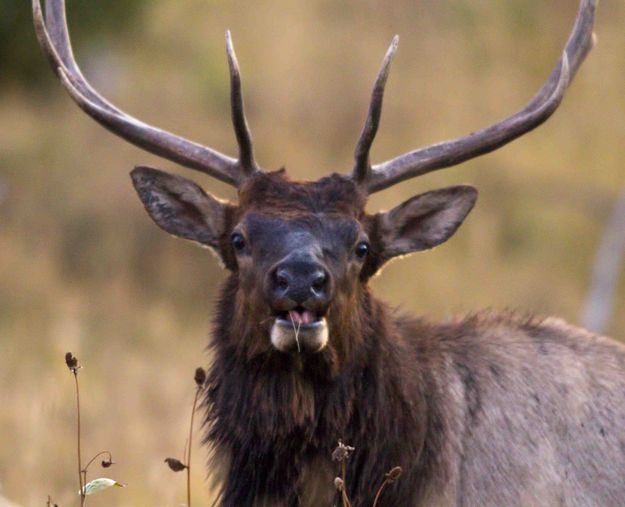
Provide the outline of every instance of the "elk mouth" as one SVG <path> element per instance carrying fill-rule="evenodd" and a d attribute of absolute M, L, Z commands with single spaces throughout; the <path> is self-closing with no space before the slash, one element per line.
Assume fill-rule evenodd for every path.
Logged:
<path fill-rule="evenodd" d="M 300 306 L 299 306 L 289 311 L 280 311 L 275 314 L 276 320 L 287 322 L 291 325 L 299 326 L 300 328 L 304 328 L 308 326 L 313 326 L 318 322 L 324 318 L 325 312 L 317 312 L 306 309 Z"/>
<path fill-rule="evenodd" d="M 326 346 L 328 339 L 328 331 L 327 324 L 324 313 L 311 311 L 297 306 L 294 310 L 277 312 L 275 315 L 275 320 L 271 330 L 271 341 L 275 348 L 283 352 L 290 352 L 299 353 L 306 352 L 313 353 L 321 351 Z"/>

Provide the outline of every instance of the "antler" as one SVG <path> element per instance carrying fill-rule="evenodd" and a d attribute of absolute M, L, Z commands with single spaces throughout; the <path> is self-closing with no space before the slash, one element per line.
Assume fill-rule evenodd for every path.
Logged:
<path fill-rule="evenodd" d="M 254 160 L 251 137 L 244 114 L 239 68 L 229 32 L 226 33 L 226 45 L 230 72 L 232 119 L 239 147 L 239 160 L 229 157 L 217 151 L 144 123 L 122 111 L 102 97 L 85 79 L 74 58 L 67 26 L 64 0 L 45 0 L 45 20 L 39 0 L 33 0 L 32 4 L 35 28 L 38 40 L 53 69 L 74 101 L 89 115 L 113 133 L 146 150 L 190 168 L 201 171 L 224 182 L 237 187 L 251 174 L 259 170 Z"/>
<path fill-rule="evenodd" d="M 396 37 L 387 53 L 376 81 L 372 95 L 367 119 L 355 152 L 355 161 L 352 178 L 367 189 L 369 193 L 380 191 L 404 180 L 425 174 L 432 171 L 452 166 L 495 150 L 537 127 L 549 118 L 560 104 L 567 89 L 581 64 L 596 41 L 592 31 L 597 0 L 581 0 L 575 24 L 562 55 L 545 84 L 526 106 L 518 112 L 493 125 L 460 138 L 432 145 L 409 152 L 377 165 L 371 166 L 369 162 L 369 150 L 379 122 L 382 102 L 382 96 L 390 62 L 396 48 Z"/>
<path fill-rule="evenodd" d="M 385 56 L 381 67 L 375 82 L 369 107 L 367 118 L 355 150 L 355 158 L 353 170 L 353 176 L 354 180 L 360 183 L 364 183 L 368 178 L 371 167 L 369 155 L 370 149 L 378 129 L 381 115 L 384 91 L 390 69 L 390 65 L 397 49 L 399 41 L 399 36 L 395 35 Z"/>

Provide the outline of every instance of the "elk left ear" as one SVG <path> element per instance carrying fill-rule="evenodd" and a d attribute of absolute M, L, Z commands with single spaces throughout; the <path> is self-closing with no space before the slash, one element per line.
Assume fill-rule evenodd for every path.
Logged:
<path fill-rule="evenodd" d="M 197 242 L 219 251 L 219 242 L 225 228 L 225 213 L 227 205 L 208 194 L 194 182 L 183 177 L 148 167 L 137 167 L 130 173 L 135 188 L 148 213 L 157 225 L 169 233 L 179 237 Z"/>
<path fill-rule="evenodd" d="M 406 201 L 392 210 L 378 215 L 379 233 L 383 245 L 381 255 L 385 261 L 396 256 L 402 255 L 431 248 L 444 242 L 452 236 L 474 206 L 477 198 L 477 190 L 473 187 L 464 185 L 444 188 L 418 195 Z"/>

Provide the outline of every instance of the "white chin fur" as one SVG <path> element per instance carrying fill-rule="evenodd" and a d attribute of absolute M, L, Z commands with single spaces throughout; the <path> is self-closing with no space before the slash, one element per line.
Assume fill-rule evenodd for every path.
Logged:
<path fill-rule="evenodd" d="M 328 341 L 328 329 L 326 319 L 323 318 L 311 325 L 302 326 L 296 336 L 296 333 L 291 322 L 280 319 L 276 319 L 272 327 L 270 337 L 272 345 L 277 349 L 283 352 L 318 352 L 324 349 Z"/>

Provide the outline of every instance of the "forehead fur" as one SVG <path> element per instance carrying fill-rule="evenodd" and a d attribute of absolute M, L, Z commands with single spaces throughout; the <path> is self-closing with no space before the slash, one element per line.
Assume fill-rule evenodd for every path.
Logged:
<path fill-rule="evenodd" d="M 289 180 L 284 169 L 269 173 L 258 173 L 247 180 L 239 192 L 239 207 L 244 212 L 255 211 L 272 214 L 327 213 L 346 214 L 357 219 L 363 217 L 366 200 L 366 194 L 352 181 L 348 177 L 336 174 L 331 175 L 314 182 L 293 182 Z"/>

